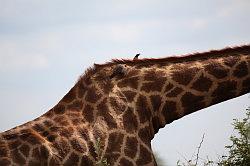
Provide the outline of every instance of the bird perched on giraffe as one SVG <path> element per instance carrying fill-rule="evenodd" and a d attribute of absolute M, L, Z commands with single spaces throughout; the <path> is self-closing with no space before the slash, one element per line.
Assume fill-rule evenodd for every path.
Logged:
<path fill-rule="evenodd" d="M 140 53 L 138 53 L 138 55 L 137 53 L 133 59 L 134 60 L 138 60 L 138 58 L 140 55 Z"/>

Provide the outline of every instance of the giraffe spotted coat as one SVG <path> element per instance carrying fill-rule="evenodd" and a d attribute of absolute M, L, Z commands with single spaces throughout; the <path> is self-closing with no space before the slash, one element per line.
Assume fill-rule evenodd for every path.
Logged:
<path fill-rule="evenodd" d="M 191 113 L 214 104 L 248 93 L 250 89 L 250 45 L 202 53 L 179 57 L 174 57 L 158 59 L 115 60 L 103 65 L 97 65 L 87 70 L 74 86 L 62 99 L 56 106 L 40 117 L 34 120 L 0 134 L 0 166 L 11 165 L 77 165 L 90 166 L 99 164 L 129 166 L 156 165 L 150 143 L 159 129 L 171 122 Z"/>

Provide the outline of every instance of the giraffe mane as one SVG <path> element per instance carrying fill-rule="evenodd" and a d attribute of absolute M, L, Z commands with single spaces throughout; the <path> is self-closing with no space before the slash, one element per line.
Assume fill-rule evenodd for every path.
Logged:
<path fill-rule="evenodd" d="M 147 65 L 148 64 L 164 63 L 168 62 L 171 63 L 176 62 L 191 61 L 198 58 L 200 59 L 215 58 L 221 56 L 230 52 L 233 50 L 236 52 L 248 52 L 250 47 L 250 43 L 246 45 L 236 46 L 232 47 L 228 47 L 218 50 L 212 50 L 204 52 L 197 52 L 189 54 L 185 54 L 178 56 L 170 56 L 163 58 L 147 58 L 135 60 L 129 59 L 112 59 L 112 61 L 102 64 L 95 64 L 95 67 L 99 67 L 110 66 L 118 64 L 126 64 L 130 65 L 143 64 Z"/>
<path fill-rule="evenodd" d="M 81 76 L 80 74 L 80 76 L 77 81 L 77 82 L 81 82 L 82 80 L 86 80 L 85 81 L 89 79 L 96 71 L 97 67 L 96 69 L 96 65 L 90 67 L 89 66 Z"/>
<path fill-rule="evenodd" d="M 109 62 L 102 64 L 95 64 L 91 67 L 87 68 L 83 74 L 78 78 L 77 82 L 79 82 L 83 80 L 88 80 L 95 72 L 99 71 L 103 67 L 107 67 L 119 64 L 136 65 L 140 64 L 141 65 L 159 64 L 166 63 L 174 63 L 191 61 L 197 59 L 202 59 L 215 58 L 232 52 L 233 49 L 236 52 L 240 52 L 245 53 L 243 52 L 248 52 L 250 48 L 250 43 L 246 45 L 237 46 L 222 48 L 224 49 L 205 51 L 207 52 L 197 52 L 189 54 L 185 54 L 178 56 L 170 56 L 163 58 L 146 58 L 134 60 L 132 59 L 113 59 Z"/>

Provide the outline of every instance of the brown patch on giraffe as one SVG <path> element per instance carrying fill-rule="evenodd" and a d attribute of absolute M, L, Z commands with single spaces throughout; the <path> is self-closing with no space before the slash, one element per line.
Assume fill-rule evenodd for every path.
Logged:
<path fill-rule="evenodd" d="M 18 139 L 18 134 L 14 133 L 10 133 L 12 134 L 4 134 L 2 135 L 5 140 L 11 140 Z"/>
<path fill-rule="evenodd" d="M 83 107 L 83 102 L 79 100 L 74 101 L 72 104 L 71 104 L 66 107 L 71 110 L 80 111 Z"/>
<path fill-rule="evenodd" d="M 161 71 L 157 71 L 156 69 L 151 69 L 147 71 L 145 71 L 144 76 L 144 80 L 147 81 L 156 81 L 157 83 L 164 84 L 166 81 L 166 76 L 165 72 Z"/>
<path fill-rule="evenodd" d="M 167 124 L 172 122 L 178 118 L 178 113 L 176 112 L 177 110 L 176 106 L 176 102 L 172 101 L 166 101 L 162 110 L 162 114 L 165 118 L 165 120 Z"/>
<path fill-rule="evenodd" d="M 54 121 L 54 122 L 60 126 L 68 126 L 69 124 L 68 120 L 63 116 L 57 116 L 53 119 Z"/>
<path fill-rule="evenodd" d="M 125 148 L 124 146 L 124 151 L 125 155 L 133 159 L 136 155 L 137 151 L 137 147 L 138 141 L 135 137 L 127 137 L 126 139 Z"/>
<path fill-rule="evenodd" d="M 109 128 L 116 128 L 117 126 L 115 119 L 109 114 L 109 110 L 108 107 L 106 103 L 107 103 L 107 98 L 105 98 L 97 107 L 97 116 L 99 116 L 103 117 Z"/>
<path fill-rule="evenodd" d="M 10 151 L 12 160 L 16 163 L 21 164 L 19 165 L 24 165 L 25 163 L 25 158 L 21 155 L 17 149 Z"/>
<path fill-rule="evenodd" d="M 61 104 L 57 104 L 53 109 L 54 113 L 57 114 L 64 114 L 65 112 L 65 106 Z"/>
<path fill-rule="evenodd" d="M 53 156 L 51 157 L 53 158 L 50 158 L 48 165 L 54 166 L 58 166 L 62 165 L 57 157 Z M 37 165 L 39 165 L 38 163 Z M 36 165 L 35 164 L 35 166 L 36 166 Z"/>
<path fill-rule="evenodd" d="M 73 152 L 72 152 L 69 157 L 64 164 L 66 166 L 70 166 L 77 165 L 79 161 L 79 156 Z"/>
<path fill-rule="evenodd" d="M 53 148 L 54 148 L 56 149 L 58 154 L 62 159 L 65 158 L 70 151 L 70 149 L 71 151 L 70 146 L 66 140 L 62 139 L 61 139 L 59 140 L 58 140 L 52 144 Z"/>
<path fill-rule="evenodd" d="M 181 93 L 182 92 L 183 92 L 182 88 L 178 87 L 175 87 L 175 88 L 171 90 L 171 91 L 166 94 L 166 97 L 175 97 Z"/>
<path fill-rule="evenodd" d="M 99 91 L 95 88 L 93 87 L 89 87 L 91 88 L 88 88 L 87 94 L 85 98 L 86 100 L 87 101 L 93 103 L 94 103 L 100 99 L 101 98 L 101 94 L 96 93 Z"/>
<path fill-rule="evenodd" d="M 105 78 L 99 79 L 100 81 L 99 82 L 99 86 L 101 89 L 105 94 L 109 94 L 112 90 L 114 86 L 114 85 L 111 81 L 106 79 L 108 77 L 106 76 Z"/>
<path fill-rule="evenodd" d="M 49 128 L 51 132 L 55 132 L 54 133 L 59 131 L 60 127 L 53 126 Z"/>
<path fill-rule="evenodd" d="M 23 133 L 21 131 L 19 138 L 20 136 L 20 139 L 24 141 L 29 137 L 30 133 L 27 132 Z"/>
<path fill-rule="evenodd" d="M 3 157 L 7 157 L 8 155 L 8 150 L 6 146 L 3 146 L 1 143 L 0 150 L 0 156 Z"/>
<path fill-rule="evenodd" d="M 48 134 L 47 139 L 49 142 L 53 142 L 57 137 L 56 135 L 49 135 Z"/>
<path fill-rule="evenodd" d="M 40 152 L 39 151 L 39 147 L 35 147 L 32 151 L 32 158 L 37 159 L 35 160 L 41 159 Z"/>
<path fill-rule="evenodd" d="M 44 114 L 44 116 L 50 118 L 54 116 L 54 113 L 53 108 L 51 109 L 47 112 Z"/>
<path fill-rule="evenodd" d="M 133 166 L 133 163 L 127 159 L 123 157 L 124 158 L 121 158 L 119 163 L 120 165 L 121 166 Z"/>
<path fill-rule="evenodd" d="M 225 82 L 218 83 L 218 85 L 217 87 L 214 91 L 212 95 L 212 97 L 214 97 L 212 101 L 213 103 L 217 103 L 234 97 L 236 92 L 237 82 L 235 81 L 223 81 Z"/>
<path fill-rule="evenodd" d="M 247 88 L 248 87 L 250 86 L 250 77 L 249 77 L 242 82 L 242 86 Z"/>
<path fill-rule="evenodd" d="M 26 157 L 28 157 L 30 149 L 30 148 L 27 144 L 23 144 L 19 147 L 19 151 Z M 0 154 L 0 156 L 1 156 L 1 155 Z"/>
<path fill-rule="evenodd" d="M 87 104 L 84 109 L 82 113 L 83 116 L 86 121 L 90 123 L 91 122 L 93 122 L 94 118 L 93 112 L 94 108 L 90 105 Z"/>
<path fill-rule="evenodd" d="M 43 124 L 48 128 L 53 127 L 54 123 L 53 125 L 52 121 L 48 120 L 44 120 Z"/>
<path fill-rule="evenodd" d="M 90 76 L 91 75 L 87 76 L 86 78 L 86 75 L 83 79 L 84 83 L 88 86 L 92 84 L 93 82 Z"/>
<path fill-rule="evenodd" d="M 42 125 L 42 124 L 37 123 L 33 125 L 32 128 L 34 130 L 40 133 L 45 131 L 46 130 Z"/>
<path fill-rule="evenodd" d="M 121 99 L 118 97 L 110 97 L 109 99 L 111 106 L 116 113 L 119 114 L 123 113 L 125 111 L 126 107 L 125 103 L 119 100 Z"/>
<path fill-rule="evenodd" d="M 165 126 L 160 123 L 160 119 L 156 116 L 155 115 L 152 119 L 152 123 L 154 131 L 154 134 L 156 134 L 159 130 L 161 128 Z"/>
<path fill-rule="evenodd" d="M 18 138 L 17 140 L 10 142 L 8 142 L 8 143 L 10 150 L 14 149 L 21 145 L 22 143 Z"/>
<path fill-rule="evenodd" d="M 20 136 L 20 137 L 23 141 L 28 142 L 33 145 L 36 145 L 44 142 L 45 140 L 40 134 L 33 130 L 31 130 L 26 133 L 22 133 Z"/>
<path fill-rule="evenodd" d="M 227 69 L 218 63 L 219 62 L 214 61 L 210 61 L 209 64 L 208 63 L 205 67 L 205 70 L 210 74 L 219 79 L 225 78 L 227 75 L 228 77 L 229 69 Z"/>
<path fill-rule="evenodd" d="M 43 159 L 47 160 L 49 157 L 50 152 L 49 151 L 47 147 L 43 145 L 40 147 L 40 154 L 42 159 L 45 160 Z"/>
<path fill-rule="evenodd" d="M 145 128 L 140 129 L 138 133 L 138 135 L 140 138 L 146 145 L 150 143 L 152 136 L 150 135 L 150 131 L 149 127 L 145 127 Z"/>
<path fill-rule="evenodd" d="M 235 56 L 230 56 L 224 59 L 223 60 L 224 64 L 230 67 L 233 67 L 239 60 L 239 56 L 238 58 L 236 54 Z"/>
<path fill-rule="evenodd" d="M 88 151 L 89 153 L 93 158 L 97 159 L 98 155 L 97 157 L 95 146 L 93 142 L 89 141 L 87 143 L 89 151 Z"/>
<path fill-rule="evenodd" d="M 39 132 L 39 135 L 40 133 L 42 137 L 46 137 L 50 134 L 49 133 L 48 131 L 42 131 L 44 132 Z"/>
<path fill-rule="evenodd" d="M 87 85 L 93 84 L 92 83 L 91 77 L 92 79 L 91 75 L 92 76 L 96 73 L 97 69 L 96 71 L 96 65 L 94 65 L 94 67 L 87 68 L 87 70 L 85 70 L 84 74 L 80 76 L 79 80 L 78 81 L 79 83 L 83 82 Z"/>
<path fill-rule="evenodd" d="M 164 90 L 164 92 L 168 92 L 175 86 L 173 84 L 169 83 L 168 83 Z"/>
<path fill-rule="evenodd" d="M 140 75 L 140 70 L 133 68 L 132 70 L 128 70 L 128 72 L 126 76 L 129 77 L 133 77 L 139 75 Z"/>
<path fill-rule="evenodd" d="M 63 97 L 62 101 L 67 102 L 65 103 L 69 103 L 73 101 L 76 97 L 76 88 L 74 87 Z"/>
<path fill-rule="evenodd" d="M 130 103 L 134 101 L 134 98 L 136 94 L 136 92 L 131 91 L 127 90 L 126 91 L 122 91 L 122 92 L 125 96 L 128 102 L 130 102 Z"/>
<path fill-rule="evenodd" d="M 90 160 L 88 156 L 84 155 L 83 157 L 82 155 L 81 162 L 81 166 L 90 166 L 94 165 L 93 161 L 91 159 Z"/>
<path fill-rule="evenodd" d="M 82 82 L 78 82 L 77 86 L 78 84 L 78 92 L 77 90 L 78 94 L 77 92 L 78 98 L 83 98 L 87 90 L 87 86 L 86 88 L 85 86 Z"/>
<path fill-rule="evenodd" d="M 187 64 L 185 65 L 176 65 L 175 68 L 176 66 L 175 70 L 171 73 L 172 77 L 173 80 L 180 84 L 184 85 L 188 85 L 195 75 L 199 70 L 199 68 L 191 66 L 193 65 L 191 64 Z"/>
<path fill-rule="evenodd" d="M 233 75 L 238 78 L 241 78 L 248 75 L 248 67 L 246 62 L 244 61 L 242 62 L 236 66 L 235 70 L 233 71 Z"/>
<path fill-rule="evenodd" d="M 88 130 L 86 128 L 82 128 L 78 127 L 77 130 L 79 134 L 85 141 L 89 141 Z"/>
<path fill-rule="evenodd" d="M 0 145 L 2 145 L 5 144 L 5 140 L 1 138 L 0 138 Z M 3 133 L 1 134 L 2 137 Z M 1 147 L 1 146 L 0 146 Z"/>
<path fill-rule="evenodd" d="M 146 81 L 150 81 L 151 82 L 146 82 L 142 84 L 141 90 L 147 92 L 147 93 L 151 92 L 156 91 L 160 92 L 162 88 L 166 81 L 165 73 L 161 71 L 151 70 L 147 71 L 146 71 L 144 76 L 144 80 Z"/>
<path fill-rule="evenodd" d="M 11 165 L 11 163 L 8 159 L 2 158 L 0 160 L 0 165 L 2 166 L 6 166 Z"/>
<path fill-rule="evenodd" d="M 150 98 L 151 104 L 153 108 L 153 111 L 158 111 L 161 105 L 162 101 L 162 100 L 161 96 L 157 95 L 151 95 Z"/>
<path fill-rule="evenodd" d="M 136 115 L 134 113 L 132 108 L 128 107 L 128 108 L 125 112 L 123 116 L 123 123 L 124 127 L 127 132 L 132 133 L 136 131 L 137 131 L 138 125 L 138 123 Z"/>
<path fill-rule="evenodd" d="M 136 105 L 136 111 L 138 112 L 139 118 L 141 123 L 143 123 L 147 121 L 148 121 L 151 116 L 151 112 L 147 104 L 147 100 L 145 96 L 140 95 L 137 100 Z"/>
<path fill-rule="evenodd" d="M 144 165 L 148 164 L 153 161 L 151 153 L 147 150 L 144 146 L 140 145 L 140 152 L 139 157 L 136 162 L 137 165 Z"/>
<path fill-rule="evenodd" d="M 130 87 L 134 89 L 137 89 L 138 85 L 139 77 L 129 77 L 131 78 L 126 78 L 121 80 L 121 81 L 118 82 L 117 86 L 121 88 L 126 87 Z"/>
<path fill-rule="evenodd" d="M 195 111 L 205 107 L 204 96 L 198 96 L 193 94 L 189 92 L 186 92 L 182 97 L 181 99 L 182 105 L 184 108 L 184 113 L 187 114 L 191 113 Z"/>
<path fill-rule="evenodd" d="M 147 92 L 147 93 L 156 91 L 160 92 L 162 87 L 160 86 L 162 85 L 160 85 L 155 82 L 147 82 L 143 83 L 143 84 L 141 88 L 141 90 Z"/>
<path fill-rule="evenodd" d="M 70 138 L 73 134 L 74 133 L 74 129 L 71 127 L 67 128 L 63 128 L 59 131 L 59 135 L 66 138 Z"/>
<path fill-rule="evenodd" d="M 47 131 L 45 131 L 40 134 L 44 137 L 47 137 L 49 134 L 49 132 Z"/>
<path fill-rule="evenodd" d="M 110 154 L 114 153 L 116 152 L 121 153 L 121 149 L 123 142 L 124 134 L 118 132 L 114 132 L 114 133 L 109 134 L 108 143 L 108 145 L 105 153 Z"/>
<path fill-rule="evenodd" d="M 85 144 L 83 142 L 79 143 L 77 139 L 72 139 L 70 142 L 70 143 L 74 150 L 79 152 L 82 153 L 86 152 L 87 148 Z"/>
<path fill-rule="evenodd" d="M 82 124 L 82 120 L 83 119 L 75 118 L 71 120 L 73 125 L 75 126 L 80 125 Z"/>
<path fill-rule="evenodd" d="M 31 166 L 37 166 L 41 165 L 41 162 L 37 160 L 33 159 L 30 161 L 29 161 L 28 165 Z"/>
<path fill-rule="evenodd" d="M 204 92 L 208 91 L 212 85 L 212 81 L 208 78 L 202 74 L 193 84 L 191 88 L 199 91 Z"/>
<path fill-rule="evenodd" d="M 50 131 L 54 133 L 58 132 L 60 129 L 60 127 L 53 126 L 49 128 Z"/>

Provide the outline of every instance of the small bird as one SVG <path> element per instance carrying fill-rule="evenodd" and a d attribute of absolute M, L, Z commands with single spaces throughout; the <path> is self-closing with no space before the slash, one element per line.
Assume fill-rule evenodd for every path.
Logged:
<path fill-rule="evenodd" d="M 140 54 L 140 52 L 138 55 L 137 53 L 133 59 L 134 60 L 138 60 L 138 58 Z"/>

